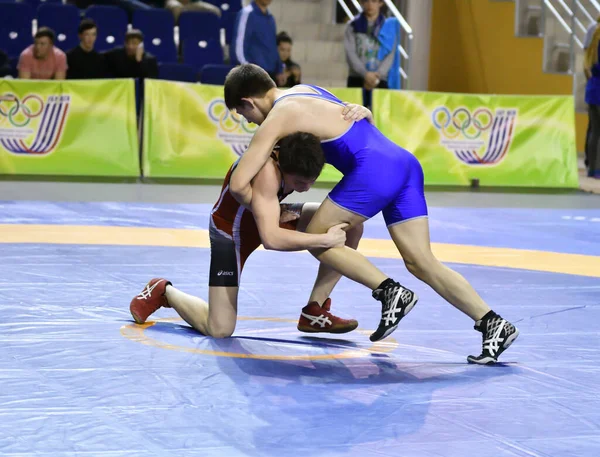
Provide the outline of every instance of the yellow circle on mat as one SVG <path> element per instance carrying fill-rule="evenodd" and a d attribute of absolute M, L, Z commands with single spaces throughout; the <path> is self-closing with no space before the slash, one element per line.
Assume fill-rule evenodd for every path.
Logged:
<path fill-rule="evenodd" d="M 208 230 L 140 227 L 87 226 L 17 224 L 0 224 L 0 243 L 12 243 L 106 245 L 149 246 L 205 248 L 210 248 Z M 438 243 L 431 243 L 433 254 L 442 262 L 509 268 L 595 277 L 600 277 L 600 256 L 595 256 L 521 249 Z M 357 250 L 367 257 L 397 259 L 402 258 L 391 239 L 369 239 L 363 238 Z"/>
<path fill-rule="evenodd" d="M 381 354 L 391 352 L 397 348 L 398 344 L 396 340 L 388 337 L 385 341 L 379 341 L 366 348 L 354 348 L 335 354 L 303 355 L 279 355 L 239 353 L 201 349 L 172 344 L 157 340 L 146 335 L 145 330 L 160 322 L 177 322 L 183 320 L 179 318 L 166 318 L 139 324 L 131 324 L 121 327 L 121 334 L 129 340 L 154 347 L 182 352 L 194 353 L 214 356 L 266 360 L 326 360 L 359 358 L 374 354 Z M 246 317 L 238 317 L 238 320 L 295 323 L 295 320 L 276 318 Z M 362 334 L 369 334 L 371 331 L 358 329 L 358 332 Z"/>

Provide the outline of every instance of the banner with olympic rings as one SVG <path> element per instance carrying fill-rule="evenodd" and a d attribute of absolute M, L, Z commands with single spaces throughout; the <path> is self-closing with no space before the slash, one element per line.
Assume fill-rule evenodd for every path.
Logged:
<path fill-rule="evenodd" d="M 139 177 L 139 152 L 136 127 L 134 80 L 57 81 L 10 80 L 0 80 L 0 174 L 99 176 L 122 176 Z"/>
<path fill-rule="evenodd" d="M 145 80 L 144 110 L 143 175 L 149 177 L 169 177 L 223 179 L 232 163 L 240 157 L 247 147 L 257 127 L 226 108 L 223 97 L 223 86 L 217 86 L 154 80 Z M 362 97 L 360 89 L 344 89 L 331 90 L 339 97 L 348 102 L 361 103 Z M 337 182 L 342 175 L 332 167 L 327 165 L 318 181 L 325 182 Z"/>
<path fill-rule="evenodd" d="M 482 186 L 565 188 L 578 188 L 578 175 L 573 97 L 569 96 L 525 96 L 479 95 L 421 92 L 376 90 L 373 99 L 375 121 L 380 130 L 397 144 L 411 151 L 420 161 L 424 169 L 426 185 L 468 185 L 475 179 Z"/>

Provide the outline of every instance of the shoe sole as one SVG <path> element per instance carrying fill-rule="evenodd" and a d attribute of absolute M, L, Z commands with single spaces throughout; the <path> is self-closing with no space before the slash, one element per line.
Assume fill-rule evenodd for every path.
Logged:
<path fill-rule="evenodd" d="M 419 299 L 416 293 L 413 292 L 413 300 L 405 307 L 402 315 L 397 324 L 389 328 L 384 332 L 382 336 L 375 339 L 371 339 L 374 335 L 371 335 L 370 341 L 375 342 L 380 341 L 388 336 L 396 330 L 400 322 L 414 307 L 417 303 Z"/>
<path fill-rule="evenodd" d="M 130 310 L 130 312 L 134 320 L 137 324 L 144 324 L 145 322 L 145 320 L 140 318 L 134 311 Z"/>
<path fill-rule="evenodd" d="M 143 324 L 145 323 L 147 319 L 141 319 L 139 315 L 136 313 L 134 309 L 135 305 L 135 298 L 130 305 L 130 313 L 134 320 L 137 324 Z"/>
<path fill-rule="evenodd" d="M 298 331 L 306 333 L 326 333 L 339 334 L 348 333 L 354 330 L 358 327 L 358 323 L 354 326 L 344 327 L 336 329 L 316 329 L 311 327 L 297 326 Z"/>
<path fill-rule="evenodd" d="M 493 365 L 498 362 L 498 357 L 507 349 L 512 345 L 519 335 L 519 331 L 515 326 L 515 332 L 507 338 L 506 342 L 505 342 L 495 358 L 493 357 L 489 357 L 484 359 L 478 360 L 472 356 L 467 357 L 467 361 L 471 364 L 486 365 Z"/>

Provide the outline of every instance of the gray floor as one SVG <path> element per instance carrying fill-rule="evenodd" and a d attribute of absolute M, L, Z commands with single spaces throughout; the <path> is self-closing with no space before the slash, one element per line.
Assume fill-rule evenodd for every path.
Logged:
<path fill-rule="evenodd" d="M 218 198 L 220 186 L 213 185 L 179 184 L 121 183 L 41 182 L 33 181 L 0 181 L 0 200 L 6 201 L 19 200 L 63 201 L 110 201 L 164 203 L 213 203 Z M 479 190 L 467 191 L 448 191 L 428 190 L 426 194 L 429 205 L 433 207 L 496 207 L 541 208 L 600 209 L 600 195 L 576 191 L 565 193 L 515 193 L 487 192 Z M 321 201 L 327 195 L 328 189 L 315 188 L 304 194 L 292 194 L 287 201 Z"/>

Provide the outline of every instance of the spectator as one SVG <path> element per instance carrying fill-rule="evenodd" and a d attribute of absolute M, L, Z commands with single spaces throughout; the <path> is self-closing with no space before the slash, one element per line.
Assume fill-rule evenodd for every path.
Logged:
<path fill-rule="evenodd" d="M 204 1 L 182 0 L 165 0 L 163 6 L 173 14 L 176 24 L 178 23 L 178 19 L 181 13 L 185 11 L 190 11 L 209 12 L 221 17 L 221 12 L 220 8 Z"/>
<path fill-rule="evenodd" d="M 109 76 L 116 78 L 158 78 L 158 66 L 156 58 L 149 53 L 144 51 L 143 42 L 143 35 L 141 31 L 136 29 L 132 29 L 127 32 L 125 38 L 125 46 L 113 49 L 105 53 L 106 62 Z"/>
<path fill-rule="evenodd" d="M 378 57 L 380 45 L 378 39 L 380 31 L 385 21 L 385 17 L 381 12 L 383 5 L 382 0 L 361 0 L 363 12 L 354 18 L 346 27 L 344 44 L 349 68 L 348 87 L 364 87 L 364 100 L 365 106 L 370 107 L 371 103 L 372 89 L 377 88 L 387 88 L 387 77 L 395 56 L 391 51 L 382 61 Z"/>
<path fill-rule="evenodd" d="M 392 53 L 392 62 L 390 69 L 387 75 L 387 86 L 391 89 L 400 89 L 401 85 L 400 62 L 400 52 L 398 46 L 400 42 L 400 34 L 401 28 L 399 20 L 395 17 L 388 17 L 381 28 L 378 37 L 379 43 L 378 60 L 383 61 Z"/>
<path fill-rule="evenodd" d="M 234 65 L 240 64 L 253 63 L 263 68 L 279 86 L 285 85 L 287 78 L 284 73 L 277 46 L 276 26 L 274 18 L 267 9 L 272 0 L 255 0 L 238 12 L 233 30 L 231 60 Z"/>
<path fill-rule="evenodd" d="M 81 43 L 76 47 L 67 52 L 67 60 L 68 66 L 67 79 L 88 79 L 103 78 L 107 76 L 106 68 L 105 57 L 94 50 L 94 45 L 97 38 L 97 27 L 95 23 L 92 19 L 85 19 L 81 21 L 78 30 L 78 35 Z"/>
<path fill-rule="evenodd" d="M 596 22 L 593 22 L 588 28 L 585 35 L 584 40 L 583 46 L 584 52 L 590 46 L 592 39 L 594 33 L 600 22 L 600 16 L 596 17 Z"/>
<path fill-rule="evenodd" d="M 584 39 L 583 47 L 584 53 L 588 49 L 591 43 L 593 35 L 600 22 L 600 16 L 598 16 L 595 22 L 590 25 L 587 30 Z M 588 153 L 589 143 L 591 132 L 591 124 L 588 119 L 588 125 L 586 133 L 585 146 L 585 165 L 587 168 L 589 164 L 588 157 Z M 584 70 L 585 73 L 585 67 Z"/>
<path fill-rule="evenodd" d="M 600 178 L 600 66 L 599 62 L 600 46 L 600 26 L 594 30 L 591 40 L 585 54 L 584 70 L 587 80 L 585 95 L 585 101 L 588 105 L 590 133 L 586 151 L 586 164 L 588 171 L 588 177 Z"/>
<path fill-rule="evenodd" d="M 65 53 L 54 46 L 55 34 L 53 30 L 47 27 L 40 27 L 34 37 L 34 44 L 29 46 L 21 53 L 18 64 L 18 77 L 22 79 L 49 79 L 64 80 L 66 75 L 67 67 L 67 62 Z"/>
<path fill-rule="evenodd" d="M 285 32 L 280 32 L 277 36 L 277 43 L 280 59 L 283 64 L 283 72 L 286 78 L 286 81 L 283 85 L 283 87 L 293 87 L 294 85 L 301 84 L 301 69 L 298 64 L 291 60 L 291 55 L 293 44 L 291 37 Z"/>
<path fill-rule="evenodd" d="M 11 76 L 12 74 L 10 63 L 8 56 L 4 51 L 0 49 L 0 78 L 3 78 L 7 76 Z"/>

